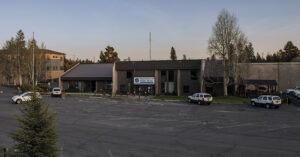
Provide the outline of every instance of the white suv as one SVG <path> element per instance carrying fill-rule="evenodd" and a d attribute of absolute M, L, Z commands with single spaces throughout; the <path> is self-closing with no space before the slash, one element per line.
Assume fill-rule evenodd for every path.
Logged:
<path fill-rule="evenodd" d="M 206 93 L 196 93 L 191 96 L 188 96 L 188 101 L 189 103 L 196 102 L 200 105 L 201 104 L 205 104 L 210 105 L 212 103 L 213 99 L 213 98 L 210 94 Z"/>
<path fill-rule="evenodd" d="M 270 108 L 274 107 L 275 108 L 279 108 L 279 107 L 281 104 L 281 98 L 278 96 L 266 95 L 262 95 L 257 98 L 255 98 L 251 99 L 251 105 L 254 106 L 258 105 L 263 106 L 269 109 Z"/>
<path fill-rule="evenodd" d="M 23 102 L 26 102 L 31 100 L 34 93 L 32 92 L 26 92 L 20 95 L 13 96 L 12 99 L 13 102 L 19 104 Z M 40 98 L 41 100 L 42 97 L 39 92 L 35 92 L 37 97 L 38 98 Z"/>
<path fill-rule="evenodd" d="M 56 87 L 52 89 L 51 96 L 57 96 L 61 97 L 62 96 L 62 92 L 60 88 Z"/>

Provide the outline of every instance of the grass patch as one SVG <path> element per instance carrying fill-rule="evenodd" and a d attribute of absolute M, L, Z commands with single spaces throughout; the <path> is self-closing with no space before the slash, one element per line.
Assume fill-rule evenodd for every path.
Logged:
<path fill-rule="evenodd" d="M 102 96 L 100 97 L 107 98 L 124 98 L 128 96 L 111 96 L 105 95 L 107 96 Z"/>
<path fill-rule="evenodd" d="M 99 95 L 87 94 L 65 94 L 63 95 L 68 96 L 81 97 L 88 97 L 93 96 L 97 96 Z"/>
<path fill-rule="evenodd" d="M 226 97 L 215 97 L 213 98 L 213 102 L 222 103 L 240 103 L 245 104 L 250 103 L 250 99 L 249 98 L 245 98 L 230 96 Z M 153 97 L 152 98 L 152 99 L 161 100 L 172 100 L 185 101 L 189 100 L 187 98 L 187 96 L 155 96 Z"/>
<path fill-rule="evenodd" d="M 187 96 L 156 96 L 152 97 L 152 99 L 161 100 L 174 100 L 183 101 L 187 101 Z"/>
<path fill-rule="evenodd" d="M 250 98 L 245 98 L 230 96 L 226 97 L 214 97 L 213 102 L 222 103 L 241 103 L 246 104 L 250 103 Z"/>
<path fill-rule="evenodd" d="M 67 93 L 69 94 L 64 94 L 65 96 L 78 97 L 95 97 L 110 98 L 123 98 L 127 96 L 116 95 L 118 96 L 103 95 L 98 94 L 94 95 L 96 94 L 91 94 L 77 93 Z"/>

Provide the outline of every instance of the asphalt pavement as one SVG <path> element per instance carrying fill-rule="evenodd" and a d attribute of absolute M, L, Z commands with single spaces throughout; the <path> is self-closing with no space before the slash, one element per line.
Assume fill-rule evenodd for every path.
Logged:
<path fill-rule="evenodd" d="M 97 156 L 112 157 L 183 157 L 221 157 L 225 156 L 232 157 L 237 156 L 252 157 L 265 156 L 278 157 L 292 157 L 300 156 L 300 108 L 293 105 L 283 105 L 278 109 L 268 109 L 257 107 L 252 107 L 246 104 L 213 104 L 209 106 L 203 105 L 189 104 L 186 102 L 170 101 L 148 100 L 139 100 L 124 98 L 66 97 L 60 98 L 52 98 L 48 96 L 44 96 L 45 103 L 50 104 L 51 110 L 58 112 L 57 122 L 57 126 L 60 136 L 59 141 L 59 145 L 62 151 L 62 156 L 67 157 Z M 19 113 L 18 109 L 21 105 L 12 104 L 9 99 L 17 92 L 9 88 L 0 87 L 4 92 L 0 94 L 0 147 L 12 147 L 13 141 L 7 136 L 7 132 L 15 130 L 18 124 L 15 119 L 14 115 Z"/>

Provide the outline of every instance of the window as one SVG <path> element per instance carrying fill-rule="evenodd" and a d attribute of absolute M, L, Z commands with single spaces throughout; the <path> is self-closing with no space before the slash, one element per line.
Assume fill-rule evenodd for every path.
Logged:
<path fill-rule="evenodd" d="M 258 99 L 262 99 L 264 97 L 260 96 L 259 95 Z"/>
<path fill-rule="evenodd" d="M 191 80 L 198 80 L 197 70 L 191 70 Z"/>
<path fill-rule="evenodd" d="M 124 94 L 128 91 L 126 91 L 126 87 L 123 83 L 121 86 L 120 84 L 120 93 Z"/>
<path fill-rule="evenodd" d="M 47 68 L 48 72 L 50 69 L 50 67 L 48 65 Z"/>
<path fill-rule="evenodd" d="M 263 100 L 267 100 L 267 97 L 263 97 Z"/>
<path fill-rule="evenodd" d="M 272 97 L 268 97 L 268 100 L 272 100 Z"/>
<path fill-rule="evenodd" d="M 174 80 L 174 71 L 168 71 L 168 75 L 169 73 L 168 77 L 168 81 L 173 82 Z"/>
<path fill-rule="evenodd" d="M 165 83 L 163 81 L 161 84 L 161 93 L 165 93 Z"/>
<path fill-rule="evenodd" d="M 161 71 L 161 81 L 163 82 L 167 81 L 166 72 L 167 71 Z"/>
<path fill-rule="evenodd" d="M 184 94 L 185 93 L 189 93 L 189 86 L 184 86 L 183 89 Z"/>
<path fill-rule="evenodd" d="M 132 78 L 132 73 L 133 72 L 127 71 L 127 78 Z"/>
<path fill-rule="evenodd" d="M 211 95 L 204 95 L 205 98 L 211 98 Z"/>

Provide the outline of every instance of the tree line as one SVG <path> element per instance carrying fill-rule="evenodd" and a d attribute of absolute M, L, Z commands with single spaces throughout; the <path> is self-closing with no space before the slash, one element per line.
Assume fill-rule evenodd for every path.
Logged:
<path fill-rule="evenodd" d="M 45 58 L 43 51 L 45 51 L 45 44 L 43 43 L 39 46 L 36 41 L 36 40 L 32 38 L 26 41 L 25 36 L 22 30 L 19 30 L 15 36 L 5 42 L 0 53 L 0 74 L 8 80 L 15 85 L 17 84 L 21 85 L 24 83 L 28 83 L 32 82 L 33 78 L 33 74 L 32 72 L 34 67 L 36 81 L 45 79 L 45 73 L 46 69 Z M 34 50 L 34 55 L 35 61 L 34 66 L 32 61 L 33 55 L 32 50 Z"/>

